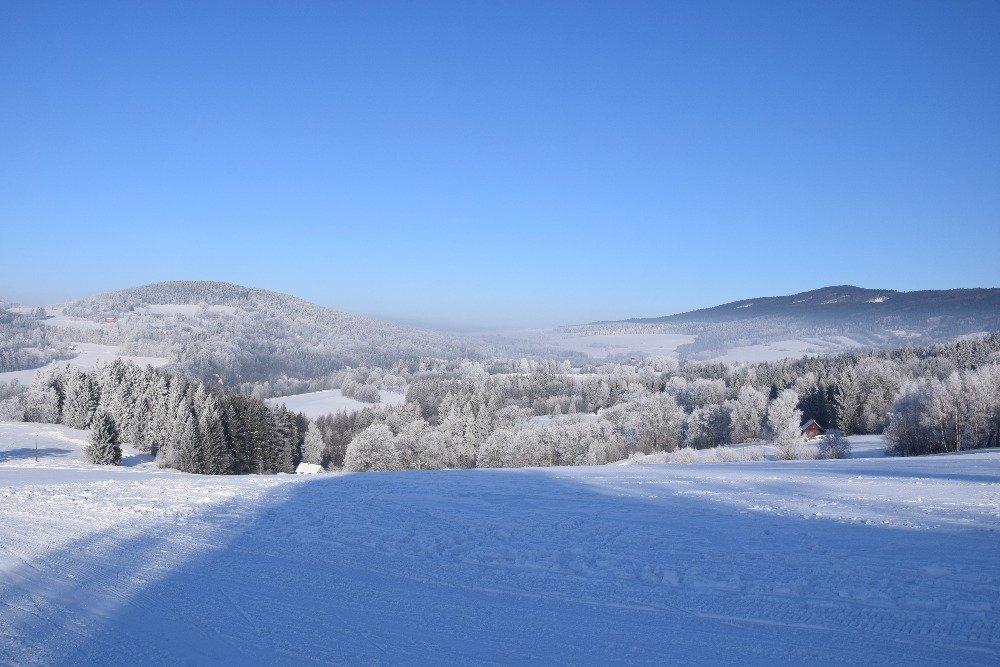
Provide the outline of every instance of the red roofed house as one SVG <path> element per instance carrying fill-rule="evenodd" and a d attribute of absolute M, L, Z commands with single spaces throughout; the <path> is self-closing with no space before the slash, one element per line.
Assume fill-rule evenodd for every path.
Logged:
<path fill-rule="evenodd" d="M 813 419 L 811 419 L 801 425 L 800 430 L 801 435 L 807 439 L 809 439 L 823 435 L 826 431 Z"/>

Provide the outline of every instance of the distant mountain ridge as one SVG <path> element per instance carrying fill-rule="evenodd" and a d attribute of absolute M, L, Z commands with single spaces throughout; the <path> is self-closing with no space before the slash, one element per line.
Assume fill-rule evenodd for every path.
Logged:
<path fill-rule="evenodd" d="M 904 292 L 884 289 L 869 289 L 846 285 L 827 287 L 785 296 L 751 298 L 673 315 L 650 318 L 630 318 L 621 322 L 652 323 L 715 322 L 762 317 L 799 317 L 835 320 L 846 318 L 884 318 L 963 317 L 984 318 L 1000 325 L 1000 288 L 979 288 Z"/>
<path fill-rule="evenodd" d="M 609 333 L 618 331 L 680 333 L 696 336 L 695 342 L 676 348 L 681 358 L 700 361 L 778 358 L 784 350 L 788 356 L 837 352 L 853 349 L 883 349 L 945 342 L 966 335 L 1000 330 L 1000 288 L 980 288 L 905 292 L 843 285 L 827 287 L 785 296 L 752 298 L 668 316 L 597 322 L 570 328 L 577 333 Z M 769 346 L 777 355 L 759 357 Z"/>

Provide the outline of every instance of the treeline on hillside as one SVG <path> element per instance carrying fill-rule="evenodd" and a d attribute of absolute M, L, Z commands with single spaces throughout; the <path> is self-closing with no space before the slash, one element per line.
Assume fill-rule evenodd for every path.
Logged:
<path fill-rule="evenodd" d="M 298 463 L 308 423 L 304 416 L 292 413 L 282 406 L 271 408 L 261 400 L 223 391 L 150 367 L 141 367 L 120 359 L 89 372 L 67 366 L 39 374 L 23 399 L 23 418 L 27 421 L 61 423 L 73 428 L 86 429 L 100 416 L 109 415 L 123 441 L 142 451 L 155 453 L 161 465 L 192 473 L 221 474 L 293 472 Z"/>
<path fill-rule="evenodd" d="M 121 345 L 124 353 L 151 356 L 169 356 L 173 371 L 209 383 L 223 382 L 228 386 L 244 385 L 244 394 L 255 385 L 287 378 L 310 381 L 347 367 L 372 366 L 387 368 L 400 359 L 425 357 L 458 358 L 479 356 L 475 345 L 442 333 L 414 328 L 325 307 L 283 294 L 225 283 L 190 281 L 175 281 L 137 287 L 83 299 L 63 306 L 65 314 L 103 322 L 106 316 L 114 316 L 117 322 L 103 327 L 72 329 L 74 340 Z"/>

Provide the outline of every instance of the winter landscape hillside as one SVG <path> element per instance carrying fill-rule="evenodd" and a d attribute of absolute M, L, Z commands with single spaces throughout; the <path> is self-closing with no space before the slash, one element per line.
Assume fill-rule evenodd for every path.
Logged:
<path fill-rule="evenodd" d="M 1000 122 L 1000 2 L 501 1 L 65 2 L 0 1 L 0 666 L 241 665 L 1000 665 Z"/>
<path fill-rule="evenodd" d="M 425 356 L 390 330 L 354 368 L 343 350 L 363 350 L 375 320 L 342 317 L 280 295 L 219 284 L 169 283 L 39 311 L 8 309 L 9 363 L 30 366 L 3 374 L 0 394 L 0 513 L 0 662 L 13 664 L 94 663 L 473 663 L 742 662 L 775 664 L 947 662 L 994 664 L 1000 655 L 1000 568 L 995 559 L 1000 508 L 1000 335 L 967 336 L 950 343 L 749 364 L 681 362 L 664 347 L 617 364 L 569 358 L 473 356 L 503 349 L 429 333 L 420 344 L 447 344 L 446 357 Z M 303 339 L 328 361 L 313 377 L 338 387 L 260 400 L 278 387 L 304 386 L 274 369 L 311 368 Z M 231 385 L 229 367 L 250 368 L 218 352 L 241 339 L 257 365 L 257 381 Z M 800 423 L 817 419 L 830 433 L 807 441 Z M 162 347 L 187 336 L 205 345 Z M 655 333 L 666 346 L 686 339 Z M 556 349 L 551 338 L 534 351 Z"/>

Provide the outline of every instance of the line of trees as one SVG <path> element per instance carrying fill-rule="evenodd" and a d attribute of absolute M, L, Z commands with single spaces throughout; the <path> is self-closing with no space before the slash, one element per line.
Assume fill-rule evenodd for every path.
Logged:
<path fill-rule="evenodd" d="M 908 381 L 890 410 L 888 427 L 886 431 L 887 446 L 898 454 L 915 455 L 1000 446 L 1000 366 L 990 365 L 981 368 L 953 373 L 943 380 L 934 377 Z"/>
<path fill-rule="evenodd" d="M 300 459 L 308 423 L 304 416 L 292 413 L 283 406 L 270 407 L 261 400 L 224 391 L 151 367 L 141 367 L 119 359 L 90 371 L 65 366 L 40 374 L 28 390 L 23 409 L 25 420 L 60 423 L 76 428 L 106 427 L 109 420 L 122 441 L 141 451 L 154 453 L 161 465 L 192 473 L 223 474 L 293 472 Z"/>
<path fill-rule="evenodd" d="M 410 382 L 405 406 L 366 411 L 355 417 L 330 417 L 320 429 L 328 463 L 353 468 L 553 465 L 604 462 L 636 453 L 671 452 L 681 447 L 703 449 L 729 443 L 767 441 L 790 453 L 800 438 L 799 425 L 809 418 L 847 434 L 888 432 L 889 446 L 902 455 L 998 445 L 996 405 L 1000 404 L 1000 385 L 994 380 L 1000 360 L 1000 335 L 994 334 L 926 348 L 852 354 L 736 366 L 719 364 L 679 366 L 670 360 L 652 359 L 638 366 L 609 364 L 572 371 L 558 363 L 523 366 L 516 362 L 465 362 Z M 382 452 L 380 457 L 352 457 L 353 440 L 363 432 L 366 450 Z M 596 433 L 604 447 L 581 446 Z M 839 438 L 830 444 L 842 456 L 845 443 Z"/>

